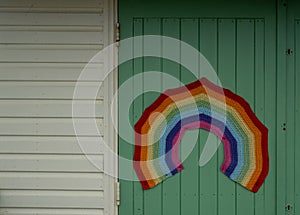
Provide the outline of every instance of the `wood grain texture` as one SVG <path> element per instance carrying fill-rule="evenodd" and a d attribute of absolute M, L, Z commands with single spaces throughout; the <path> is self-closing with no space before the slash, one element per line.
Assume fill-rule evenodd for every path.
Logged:
<path fill-rule="evenodd" d="M 103 172 L 108 166 L 104 144 L 99 141 L 99 137 L 103 138 L 113 144 L 111 137 L 107 129 L 111 129 L 109 122 L 108 106 L 113 86 L 113 80 L 103 76 L 106 63 L 101 59 L 85 68 L 88 61 L 112 41 L 111 26 L 113 15 L 111 6 L 107 0 L 79 0 L 69 1 L 27 0 L 10 1 L 2 0 L 0 6 L 0 136 L 0 214 L 30 215 L 28 214 L 95 215 L 114 214 L 114 180 L 105 176 Z M 85 92 L 76 102 L 83 110 L 77 117 L 79 123 L 84 127 L 83 138 L 80 145 L 76 137 L 72 119 L 73 113 L 72 101 L 77 79 L 84 69 L 95 78 L 83 80 L 79 84 Z M 101 133 L 100 137 L 95 130 L 91 131 L 92 125 L 91 121 L 94 117 Z M 96 168 L 94 164 L 89 160 L 86 154 L 95 161 L 100 168 Z M 96 89 L 98 94 L 95 99 L 91 96 Z M 85 154 L 81 147 L 88 148 Z M 97 89 L 105 84 L 109 87 Z"/>
<path fill-rule="evenodd" d="M 149 214 L 148 210 L 157 214 L 167 215 L 172 214 L 189 214 L 193 215 L 202 214 L 224 215 L 231 214 L 235 215 L 244 214 L 261 214 L 272 215 L 281 210 L 276 204 L 277 197 L 276 190 L 278 186 L 276 179 L 276 153 L 276 116 L 276 35 L 275 2 L 267 1 L 259 7 L 253 8 L 254 2 L 249 0 L 243 5 L 236 2 L 228 2 L 224 6 L 220 1 L 218 6 L 208 3 L 172 2 L 174 10 L 169 10 L 166 2 L 153 1 L 145 3 L 135 1 L 132 5 L 120 0 L 120 24 L 134 28 L 123 28 L 123 38 L 142 34 L 155 34 L 176 37 L 198 49 L 210 62 L 218 74 L 221 85 L 244 97 L 249 103 L 257 115 L 269 128 L 270 155 L 270 173 L 264 185 L 258 193 L 254 194 L 235 184 L 220 172 L 219 168 L 223 160 L 223 150 L 221 146 L 210 162 L 200 168 L 198 164 L 200 154 L 207 139 L 208 132 L 202 131 L 198 132 L 194 131 L 187 132 L 181 142 L 180 156 L 184 156 L 189 149 L 191 152 L 184 162 L 185 169 L 179 174 L 165 181 L 153 189 L 143 191 L 141 186 L 137 183 L 133 188 L 122 182 L 121 187 L 132 195 L 123 195 L 124 201 L 130 202 L 135 210 L 125 206 L 121 206 L 119 211 L 120 215 L 135 214 Z M 193 81 L 202 76 L 199 70 L 199 77 L 195 77 L 185 68 L 173 62 L 161 59 L 161 67 L 155 67 L 157 61 L 143 61 L 147 68 L 161 68 L 161 71 L 176 77 L 178 83 L 162 83 L 162 88 L 174 88 Z M 140 106 L 144 109 L 156 99 L 158 94 L 144 94 L 144 104 L 135 101 L 139 109 L 133 115 L 136 120 L 142 114 Z M 174 46 L 168 49 L 161 43 L 162 52 L 169 52 L 173 57 L 179 53 L 178 59 L 197 63 L 197 59 L 187 59 L 189 56 L 182 55 L 183 51 Z M 124 69 L 120 75 L 129 74 L 129 70 Z M 144 84 L 155 85 L 159 89 L 158 83 L 150 83 L 146 81 Z M 119 153 L 128 153 L 129 148 L 123 149 Z M 196 138 L 197 143 L 192 151 L 193 143 Z M 217 143 L 216 137 L 212 145 Z M 121 100 L 119 106 L 123 106 Z"/>

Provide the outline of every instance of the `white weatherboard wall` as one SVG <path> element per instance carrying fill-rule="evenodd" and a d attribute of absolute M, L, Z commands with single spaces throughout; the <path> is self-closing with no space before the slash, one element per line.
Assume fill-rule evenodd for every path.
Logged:
<path fill-rule="evenodd" d="M 103 151 L 96 152 L 92 151 L 87 152 L 103 165 L 101 169 L 96 168 L 86 157 L 79 147 L 72 124 L 72 100 L 74 88 L 79 74 L 91 57 L 113 41 L 113 4 L 108 0 L 0 0 L 0 214 L 28 215 L 33 214 L 49 215 L 58 214 L 64 215 L 87 214 L 92 215 L 115 214 L 114 179 L 106 176 L 102 169 L 114 167 Z M 112 130 L 108 119 L 109 103 L 113 90 L 113 77 L 109 77 L 104 83 L 97 97 L 96 108 L 97 125 L 105 140 L 113 147 L 114 143 Z M 100 145 L 95 134 L 87 129 L 84 144 Z M 102 60 L 93 64 L 93 68 L 97 72 L 102 73 L 106 62 Z M 93 116 L 87 111 L 81 113 L 80 122 L 88 127 L 88 118 Z M 90 87 L 100 84 L 102 80 L 87 80 L 83 84 Z M 88 96 L 81 98 L 80 103 L 83 107 L 93 101 Z"/>

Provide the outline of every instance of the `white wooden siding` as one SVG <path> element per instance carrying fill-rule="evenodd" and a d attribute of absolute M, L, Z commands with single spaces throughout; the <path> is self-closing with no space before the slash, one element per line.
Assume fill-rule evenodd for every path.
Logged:
<path fill-rule="evenodd" d="M 1 75 L 0 77 L 3 82 L 4 80 L 11 81 L 20 81 L 18 80 L 27 81 L 76 81 L 76 80 L 86 64 L 84 63 L 51 63 L 38 63 L 36 62 L 32 63 L 28 62 L 24 63 L 7 63 L 1 62 L 0 65 Z M 99 77 L 95 75 L 103 73 L 103 63 L 94 63 L 89 65 L 89 67 L 85 70 L 94 75 L 91 77 Z M 95 81 L 94 79 L 92 80 L 86 80 L 89 81 Z"/>
<path fill-rule="evenodd" d="M 89 72 L 98 75 L 99 79 L 87 80 L 80 83 L 87 92 L 96 88 L 99 84 L 103 85 L 96 98 L 96 111 L 94 116 L 87 108 L 78 116 L 78 120 L 87 129 L 81 133 L 83 140 L 82 144 L 89 144 L 87 153 L 101 168 L 96 168 L 83 153 L 76 138 L 72 122 L 72 99 L 77 78 L 88 61 L 98 52 L 113 41 L 113 2 L 108 0 L 0 0 L 0 214 L 29 215 L 37 214 L 44 215 L 81 215 L 85 214 L 94 215 L 115 215 L 114 179 L 103 174 L 104 169 L 114 168 L 114 163 L 105 153 L 103 145 L 97 141 L 97 136 L 101 136 L 113 146 L 113 133 L 108 117 L 109 112 L 108 108 L 113 90 L 113 77 L 103 81 L 103 70 L 107 62 L 103 58 L 94 63 L 89 68 Z M 84 107 L 94 102 L 92 97 L 87 95 L 79 98 L 78 104 Z M 91 131 L 88 118 L 95 117 L 100 134 Z"/>

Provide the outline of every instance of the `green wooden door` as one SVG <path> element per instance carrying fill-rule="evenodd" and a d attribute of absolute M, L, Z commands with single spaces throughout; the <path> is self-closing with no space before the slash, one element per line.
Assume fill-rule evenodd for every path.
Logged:
<path fill-rule="evenodd" d="M 300 214 L 300 143 L 299 145 L 300 137 L 300 116 L 299 112 L 300 104 L 300 43 L 300 2 L 295 0 L 290 0 L 287 4 L 287 32 L 286 45 L 287 49 L 286 58 L 287 94 L 286 99 L 287 109 L 286 150 L 287 157 L 286 162 L 286 196 L 287 214 L 292 215 Z"/>
<path fill-rule="evenodd" d="M 123 172 L 134 174 L 132 167 L 125 166 L 120 160 L 121 203 L 119 209 L 120 215 L 194 215 L 198 214 L 207 215 L 273 215 L 286 213 L 286 144 L 286 115 L 287 107 L 284 102 L 286 95 L 286 83 L 279 85 L 287 78 L 278 71 L 279 62 L 284 61 L 285 53 L 277 52 L 276 46 L 283 49 L 285 45 L 276 39 L 277 33 L 282 33 L 276 26 L 282 27 L 276 21 L 276 12 L 277 2 L 269 0 L 255 1 L 195 1 L 189 0 L 185 1 L 155 0 L 148 1 L 120 0 L 119 5 L 119 15 L 121 30 L 121 40 L 140 35 L 161 35 L 173 37 L 183 41 L 198 49 L 209 61 L 217 73 L 223 86 L 230 89 L 245 98 L 257 115 L 266 125 L 269 129 L 269 141 L 270 171 L 264 184 L 256 194 L 246 190 L 229 179 L 220 172 L 219 168 L 223 160 L 223 150 L 221 146 L 206 166 L 199 167 L 199 158 L 204 146 L 208 133 L 204 131 L 199 132 L 190 131 L 181 142 L 181 151 L 191 146 L 193 140 L 198 141 L 192 152 L 184 162 L 185 170 L 152 189 L 144 191 L 139 183 L 122 179 Z M 133 59 L 119 66 L 119 87 L 133 78 L 131 87 L 122 90 L 122 94 L 119 98 L 119 130 L 121 134 L 119 138 L 119 153 L 122 158 L 132 159 L 134 145 L 133 128 L 131 133 L 123 126 L 128 118 L 132 127 L 142 114 L 143 110 L 153 102 L 158 96 L 158 92 L 149 92 L 134 98 L 135 94 L 149 88 L 160 90 L 164 88 L 174 88 L 193 81 L 201 76 L 201 69 L 195 77 L 185 68 L 173 62 L 163 59 L 151 57 Z M 126 56 L 132 58 L 142 53 L 144 49 L 151 49 L 139 39 L 133 41 L 132 47 L 120 46 L 119 54 L 120 58 Z M 172 83 L 159 79 L 154 82 L 149 80 L 147 75 L 148 71 L 159 71 L 168 74 L 177 79 L 178 83 Z M 184 58 L 179 44 L 173 46 L 171 51 L 179 61 Z M 152 52 L 162 53 L 167 50 L 163 47 L 167 44 L 162 44 Z M 129 112 L 124 109 L 124 104 L 132 101 Z M 282 3 L 278 3 L 279 7 L 284 7 Z M 296 84 L 293 89 L 296 95 Z M 292 160 L 296 163 L 296 156 Z M 296 194 L 293 198 L 300 198 Z M 294 107 L 297 108 L 296 99 Z M 283 9 L 281 16 L 285 14 Z M 196 61 L 200 59 L 190 59 Z"/>

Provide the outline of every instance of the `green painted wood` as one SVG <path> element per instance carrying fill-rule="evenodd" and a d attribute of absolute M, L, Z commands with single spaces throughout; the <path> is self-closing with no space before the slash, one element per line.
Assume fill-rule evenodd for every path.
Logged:
<path fill-rule="evenodd" d="M 208 134 L 206 131 L 200 131 L 198 143 L 184 162 L 185 169 L 179 174 L 165 181 L 153 189 L 143 192 L 138 183 L 132 186 L 127 182 L 121 182 L 121 206 L 119 211 L 121 215 L 134 214 L 182 214 L 210 214 L 226 215 L 231 214 L 264 214 L 268 215 L 283 214 L 285 203 L 285 181 L 281 180 L 285 168 L 280 169 L 276 165 L 282 161 L 278 159 L 278 147 L 282 147 L 278 141 L 281 137 L 278 118 L 280 112 L 277 108 L 280 102 L 276 96 L 286 94 L 277 90 L 278 71 L 276 72 L 276 43 L 276 5 L 274 1 L 265 1 L 254 7 L 255 3 L 247 0 L 244 5 L 234 2 L 219 3 L 221 6 L 214 7 L 209 3 L 194 3 L 172 1 L 172 7 L 179 9 L 169 10 L 171 2 L 165 1 L 126 1 L 120 0 L 121 40 L 142 31 L 145 34 L 159 34 L 179 38 L 202 51 L 216 69 L 223 86 L 243 96 L 250 104 L 261 120 L 265 122 L 269 130 L 269 141 L 270 171 L 266 182 L 257 194 L 253 194 L 233 182 L 220 172 L 219 168 L 223 160 L 223 151 L 221 146 L 218 152 L 206 166 L 199 168 L 198 161 Z M 142 61 L 143 66 L 140 71 L 156 70 L 166 72 L 179 80 L 174 83 L 168 82 L 154 83 L 158 89 L 173 88 L 194 80 L 193 76 L 184 68 L 172 62 L 150 58 Z M 194 144 L 190 142 L 197 137 L 197 131 L 193 131 L 186 134 L 181 143 L 180 157 Z M 158 93 L 146 93 L 142 98 L 141 111 L 157 98 Z M 127 79 L 130 75 L 130 70 L 137 72 L 133 67 L 124 65 L 120 70 L 121 80 Z M 182 60 L 187 56 L 181 56 L 179 45 L 170 50 L 163 49 L 165 44 L 161 44 L 161 52 L 168 51 Z M 120 145 L 120 154 L 130 155 L 129 149 Z M 128 113 L 138 118 L 141 113 L 134 108 L 134 113 Z M 299 106 L 299 101 L 295 101 L 295 111 Z M 295 184 L 295 203 L 297 199 L 297 189 Z M 152 84 L 143 79 L 143 85 Z M 295 181 L 299 178 L 295 171 Z M 284 155 L 280 155 L 279 159 L 284 159 Z M 299 94 L 295 88 L 295 96 Z M 136 24 L 139 19 L 142 24 Z M 298 159 L 295 155 L 295 165 Z M 122 106 L 122 99 L 118 105 Z M 134 104 L 138 105 L 138 99 Z M 281 179 L 277 178 L 281 173 Z M 281 206 L 276 205 L 280 202 Z"/>
<path fill-rule="evenodd" d="M 162 186 L 158 184 L 158 186 L 144 193 L 144 200 L 145 210 L 144 214 L 147 215 L 157 214 L 158 215 L 162 214 L 162 195 L 161 197 L 162 190 Z M 157 18 L 144 18 L 144 35 L 161 35 L 161 20 Z M 161 71 L 161 60 L 158 58 L 148 58 L 150 57 L 144 59 L 144 72 Z M 143 81 L 146 90 L 152 87 L 157 90 L 162 90 L 162 81 L 158 77 L 156 81 L 150 81 L 145 77 Z M 144 109 L 150 105 L 158 96 L 158 94 L 154 92 L 150 92 L 145 94 L 144 103 Z M 152 53 L 157 53 L 158 56 L 162 50 L 160 44 L 155 45 L 151 44 L 151 46 L 144 43 L 144 50 L 152 50 Z"/>
<path fill-rule="evenodd" d="M 254 98 L 254 19 L 245 19 L 243 20 L 238 20 L 237 25 L 237 35 L 236 42 L 237 50 L 236 63 L 237 71 L 236 75 L 237 87 L 237 94 L 243 97 L 250 105 L 253 110 Z M 253 193 L 248 191 L 244 188 L 240 186 L 237 186 L 237 214 L 242 214 L 247 215 L 254 214 L 254 199 Z"/>
<path fill-rule="evenodd" d="M 287 82 L 286 71 L 286 48 L 287 50 L 286 43 L 286 8 L 281 1 L 278 1 L 277 41 L 277 75 L 276 73 L 277 80 L 276 93 L 277 99 L 276 108 L 276 118 L 277 122 L 276 127 L 276 141 L 277 145 L 276 154 L 276 190 L 277 194 L 276 205 L 278 214 L 285 214 L 286 198 L 286 152 L 287 154 L 286 147 L 287 142 L 286 135 L 286 130 L 284 130 L 285 125 L 286 127 L 287 120 L 286 116 L 287 112 L 286 87 L 287 89 L 286 80 Z"/>
<path fill-rule="evenodd" d="M 286 215 L 294 215 L 295 197 L 295 136 L 295 103 L 296 99 L 295 98 L 295 83 L 296 85 L 295 78 L 295 61 L 294 63 L 295 58 L 293 54 L 291 54 L 286 56 L 286 70 L 287 88 L 286 97 L 287 107 L 286 122 L 287 126 L 286 131 L 286 154 L 287 152 L 286 161 L 286 190 L 285 205 L 291 205 L 292 208 L 290 210 L 286 210 Z M 286 45 L 290 48 L 295 47 L 295 41 L 298 38 L 295 38 L 296 24 L 294 17 L 294 13 L 287 10 L 287 20 L 291 20 L 287 24 L 287 36 L 286 34 L 287 41 Z"/>
<path fill-rule="evenodd" d="M 198 197 L 199 199 L 199 169 L 198 165 L 199 153 L 199 147 L 198 130 L 194 130 L 189 132 L 183 137 L 182 142 L 185 143 L 181 145 L 181 159 L 185 168 L 181 174 L 181 202 L 181 214 L 198 214 L 199 210 Z M 198 36 L 199 31 L 198 26 L 199 26 L 198 19 L 187 19 L 181 19 L 181 27 L 180 31 L 181 39 L 186 42 L 190 45 L 197 49 L 199 45 Z M 181 80 L 182 84 L 186 84 L 191 82 L 195 80 L 196 78 L 190 71 L 183 67 L 181 67 Z M 191 63 L 191 65 L 199 66 L 199 60 L 197 55 L 194 59 L 190 57 L 192 56 L 182 54 L 180 57 L 182 61 Z M 181 51 L 185 53 L 185 52 L 182 47 Z M 194 150 L 191 152 L 189 151 Z"/>
<path fill-rule="evenodd" d="M 265 191 L 265 195 L 264 199 L 265 205 L 265 214 L 277 214 L 277 209 L 276 204 L 277 194 L 276 185 L 277 181 L 276 176 L 277 172 L 276 165 L 277 160 L 276 155 L 277 150 L 276 139 L 276 129 L 277 125 L 276 116 L 276 65 L 275 60 L 277 54 L 276 51 L 276 37 L 272 36 L 276 34 L 276 22 L 272 22 L 271 20 L 275 19 L 275 14 L 272 13 L 268 15 L 273 18 L 264 20 L 265 32 L 265 40 L 265 47 L 264 49 L 265 55 L 265 104 L 264 117 L 265 115 L 265 123 L 269 131 L 268 135 L 269 149 L 269 159 L 270 164 L 269 168 L 269 172 L 264 185 Z"/>
<path fill-rule="evenodd" d="M 134 192 L 133 187 L 133 182 L 129 180 L 123 180 L 123 172 L 127 171 L 127 167 L 123 166 L 123 162 L 119 162 L 119 169 L 120 169 L 119 173 L 120 179 L 119 178 L 120 184 L 120 199 L 123 201 L 119 208 L 120 212 L 126 212 L 126 214 L 134 214 L 133 209 L 134 200 L 133 199 Z M 119 65 L 118 83 L 120 87 L 128 79 L 133 76 L 133 67 L 132 62 L 128 62 L 123 64 Z M 118 141 L 119 149 L 118 147 L 119 152 L 119 156 L 123 158 L 132 159 L 133 157 L 133 152 L 134 148 L 132 143 L 128 143 L 125 139 L 119 136 Z M 119 118 L 118 119 L 119 123 L 118 127 L 119 131 L 125 123 L 127 119 L 128 116 L 131 121 L 133 121 L 133 111 L 131 108 L 130 113 L 126 113 L 122 108 L 118 108 L 118 114 Z M 120 33 L 122 38 L 127 38 L 131 36 L 132 23 L 124 23 L 123 27 L 131 30 Z M 126 55 L 133 56 L 132 49 L 129 47 L 122 46 L 119 50 L 120 55 L 119 57 L 126 53 Z M 133 94 L 129 89 L 127 93 L 128 97 L 123 96 L 119 96 L 118 99 L 119 104 L 123 104 L 125 100 L 129 98 L 129 99 L 133 100 Z M 134 133 L 127 135 L 132 140 L 134 139 Z"/>
<path fill-rule="evenodd" d="M 131 0 L 121 0 L 119 4 L 121 19 L 127 16 L 144 17 L 198 17 L 213 18 L 217 17 L 230 18 L 234 17 L 238 18 L 253 17 L 251 18 L 261 17 L 265 17 L 265 13 L 266 14 L 270 12 L 273 13 L 276 5 L 276 1 L 272 0 L 257 1 L 249 0 L 244 0 L 241 2 L 236 0 L 226 1 L 222 0 L 206 1 L 201 0 L 197 2 L 193 0 L 187 0 L 183 2 L 176 0 L 166 0 L 162 1 L 158 0 L 149 1 Z"/>
<path fill-rule="evenodd" d="M 286 134 L 287 138 L 286 147 L 287 154 L 286 167 L 286 205 L 291 205 L 292 208 L 290 210 L 286 210 L 286 215 L 292 215 L 300 213 L 299 206 L 300 208 L 299 193 L 299 184 L 298 182 L 300 178 L 299 166 L 300 162 L 299 157 L 299 133 L 297 129 L 299 129 L 299 86 L 299 74 L 300 72 L 299 67 L 300 63 L 299 56 L 299 50 L 300 23 L 299 25 L 300 17 L 300 5 L 298 1 L 291 0 L 288 5 L 287 12 L 287 47 L 291 49 L 292 53 L 288 54 L 286 58 L 287 64 L 287 99 L 287 125 Z"/>
<path fill-rule="evenodd" d="M 166 215 L 171 214 L 176 215 L 180 215 L 180 185 L 181 181 L 180 174 L 176 174 L 176 175 L 170 178 L 168 183 L 163 183 L 163 214 Z M 163 72 L 172 76 L 176 79 L 176 83 L 163 80 L 162 84 L 164 89 L 174 88 L 180 86 L 180 66 L 174 62 L 171 62 L 167 60 L 163 60 L 162 70 Z M 175 38 L 180 40 L 180 20 L 176 18 L 167 18 L 162 20 L 162 35 Z M 162 52 L 168 56 L 173 55 L 178 62 L 180 62 L 180 43 L 173 46 L 167 43 L 162 43 Z"/>
<path fill-rule="evenodd" d="M 254 52 L 255 57 L 254 58 L 254 71 L 255 69 L 254 76 L 254 110 L 257 116 L 265 123 L 264 115 L 264 111 L 265 93 L 265 65 L 264 50 L 265 44 L 264 37 L 265 39 L 264 28 L 264 19 L 256 19 L 254 25 L 254 29 L 255 33 L 254 38 L 255 43 Z M 254 209 L 256 215 L 265 215 L 265 201 L 264 203 L 265 192 L 264 183 L 261 188 L 254 196 Z"/>
<path fill-rule="evenodd" d="M 235 62 L 236 56 L 236 19 L 220 19 L 218 23 L 218 75 L 222 82 L 222 86 L 230 89 L 234 92 L 236 88 L 235 84 L 236 70 Z M 218 172 L 218 214 L 223 215 L 232 214 L 236 214 L 236 185 L 230 181 L 228 177 L 221 172 Z M 223 147 L 220 147 L 218 153 L 219 159 L 218 166 L 222 166 L 221 165 L 224 159 L 224 154 Z"/>
<path fill-rule="evenodd" d="M 137 122 L 144 109 L 144 97 L 143 93 L 144 88 L 143 77 L 143 59 L 135 57 L 142 55 L 143 51 L 143 42 L 141 38 L 137 38 L 133 40 L 133 54 L 135 58 L 133 60 L 133 89 L 134 95 L 141 95 L 133 101 L 133 115 L 134 119 L 133 120 L 134 124 Z M 135 181 L 133 185 L 134 193 L 133 199 L 134 205 L 134 214 L 141 215 L 145 214 L 144 211 L 144 192 L 140 189 L 140 185 L 139 181 Z M 134 36 L 138 36 L 143 35 L 143 19 L 133 19 L 133 32 Z"/>
<path fill-rule="evenodd" d="M 219 168 L 218 163 L 218 154 L 216 153 L 213 157 L 208 164 L 200 168 L 200 173 L 201 177 L 199 182 L 200 182 L 201 201 L 200 202 L 200 214 L 204 214 L 208 211 L 210 211 L 210 214 L 213 215 L 217 214 L 217 203 L 218 175 Z M 200 19 L 199 26 L 200 32 L 200 52 L 204 54 L 207 59 L 217 72 L 217 19 Z M 217 143 L 217 139 L 215 136 L 207 142 L 206 134 L 209 132 L 201 130 L 200 135 L 200 149 L 202 153 L 204 144 L 212 144 L 216 147 Z M 200 77 L 202 72 L 205 72 L 200 70 Z"/>
<path fill-rule="evenodd" d="M 300 143 L 299 145 L 300 139 L 300 133 L 298 132 L 300 129 L 300 71 L 300 38 L 300 22 L 298 19 L 295 24 L 295 77 L 295 93 L 294 91 L 295 99 L 295 131 L 294 129 L 295 139 L 295 163 L 294 167 L 295 175 L 294 185 L 295 187 L 295 193 L 294 214 L 299 214 L 300 212 L 300 183 L 299 185 L 300 177 Z"/>

